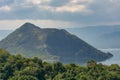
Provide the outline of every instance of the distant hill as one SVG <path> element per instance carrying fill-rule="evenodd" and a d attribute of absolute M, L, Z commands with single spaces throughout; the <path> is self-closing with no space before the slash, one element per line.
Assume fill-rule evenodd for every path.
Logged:
<path fill-rule="evenodd" d="M 97 48 L 120 48 L 120 42 L 119 44 L 120 38 L 120 25 L 113 25 L 111 26 L 92 26 L 80 28 L 68 28 L 67 30 L 72 33 L 75 34 L 84 40 L 92 45 Z"/>
<path fill-rule="evenodd" d="M 0 40 L 1 40 L 6 37 L 6 36 L 12 32 L 12 30 L 0 30 Z"/>
<path fill-rule="evenodd" d="M 21 26 L 21 27 L 17 29 L 12 33 L 10 34 L 4 39 L 0 42 L 0 48 L 3 48 L 14 54 L 18 53 L 22 53 L 24 56 L 28 57 L 32 57 L 36 56 L 39 57 L 44 60 L 51 61 L 60 61 L 64 63 L 73 62 L 79 63 L 83 63 L 87 61 L 93 59 L 91 60 L 101 61 L 105 60 L 113 56 L 112 54 L 108 53 L 104 53 L 96 49 L 79 38 L 63 29 L 48 28 L 44 29 L 38 27 L 33 24 L 29 23 L 25 23 L 25 24 Z"/>
<path fill-rule="evenodd" d="M 120 42 L 119 44 L 120 40 L 120 31 L 114 31 L 116 32 L 107 33 L 100 36 L 102 39 L 103 42 L 104 40 L 104 43 L 107 43 L 109 47 L 110 46 L 112 48 L 120 48 Z"/>

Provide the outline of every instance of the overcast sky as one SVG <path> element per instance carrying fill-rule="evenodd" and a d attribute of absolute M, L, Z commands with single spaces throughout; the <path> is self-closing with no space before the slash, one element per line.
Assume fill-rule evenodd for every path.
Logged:
<path fill-rule="evenodd" d="M 120 0 L 0 0 L 0 29 L 15 29 L 26 22 L 30 22 L 35 24 L 41 27 L 53 27 L 57 28 L 74 27 L 80 27 L 92 25 L 109 25 L 120 24 Z"/>

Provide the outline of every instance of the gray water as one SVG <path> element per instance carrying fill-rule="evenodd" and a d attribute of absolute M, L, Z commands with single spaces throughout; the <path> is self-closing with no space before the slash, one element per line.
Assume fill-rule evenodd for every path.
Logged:
<path fill-rule="evenodd" d="M 99 49 L 105 52 L 111 52 L 113 55 L 113 57 L 105 61 L 101 62 L 102 63 L 106 65 L 116 64 L 120 65 L 120 49 L 116 49 L 118 48 L 114 49 L 116 48 L 112 49 Z"/>

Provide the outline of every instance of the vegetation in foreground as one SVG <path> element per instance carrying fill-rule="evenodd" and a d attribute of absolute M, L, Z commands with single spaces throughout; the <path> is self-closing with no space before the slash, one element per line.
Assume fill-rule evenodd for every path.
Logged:
<path fill-rule="evenodd" d="M 113 64 L 109 66 L 101 64 L 102 63 L 97 64 L 94 60 L 93 62 L 92 60 L 87 63 L 87 66 L 81 66 L 74 64 L 69 64 L 63 65 L 62 63 L 58 62 L 51 64 L 52 63 L 42 62 L 42 60 L 36 57 L 29 59 L 31 58 L 25 58 L 20 55 L 10 55 L 9 52 L 6 51 L 2 49 L 0 49 L 0 79 L 3 80 L 120 80 L 120 66 L 116 64 Z"/>

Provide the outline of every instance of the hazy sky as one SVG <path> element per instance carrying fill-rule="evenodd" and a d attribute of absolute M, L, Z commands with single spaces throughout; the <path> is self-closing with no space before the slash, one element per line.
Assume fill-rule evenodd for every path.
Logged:
<path fill-rule="evenodd" d="M 79 27 L 91 25 L 97 25 L 116 24 L 120 24 L 120 0 L 0 0 L 0 29 L 14 29 L 18 27 L 26 22 L 30 22 L 40 26 L 41 27 L 54 27 L 58 28 L 71 27 Z"/>

